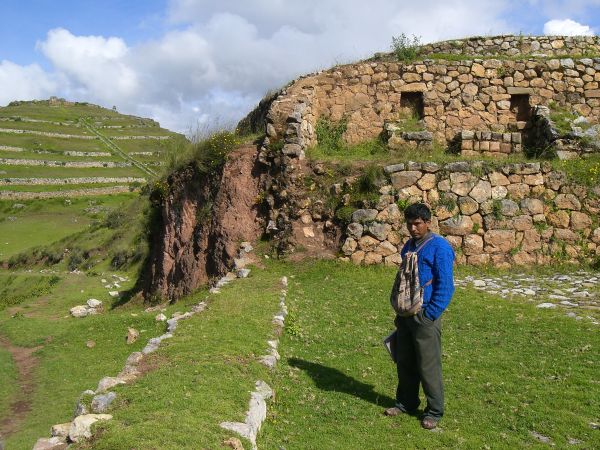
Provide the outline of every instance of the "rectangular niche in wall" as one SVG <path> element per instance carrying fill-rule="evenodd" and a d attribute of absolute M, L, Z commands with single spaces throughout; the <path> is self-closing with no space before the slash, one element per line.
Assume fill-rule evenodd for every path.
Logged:
<path fill-rule="evenodd" d="M 515 116 L 517 122 L 526 122 L 530 120 L 531 114 L 530 98 L 529 94 L 512 94 L 510 98 L 510 110 Z"/>
<path fill-rule="evenodd" d="M 424 118 L 424 113 L 423 92 L 402 92 L 400 100 L 400 113 L 402 117 L 414 117 L 420 120 Z"/>

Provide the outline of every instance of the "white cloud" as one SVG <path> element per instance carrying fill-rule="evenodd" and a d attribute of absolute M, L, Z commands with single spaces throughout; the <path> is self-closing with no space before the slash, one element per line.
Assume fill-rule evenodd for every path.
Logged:
<path fill-rule="evenodd" d="M 5 60 L 0 62 L 0 86 L 4 87 L 0 92 L 0 104 L 6 104 L 14 100 L 30 100 L 38 98 L 47 98 L 52 95 L 58 87 L 52 76 L 45 72 L 36 64 L 21 66 Z"/>
<path fill-rule="evenodd" d="M 66 76 L 70 83 L 67 89 L 73 89 L 81 95 L 88 95 L 93 99 L 97 99 L 109 103 L 113 103 L 124 96 L 128 98 L 137 94 L 138 82 L 135 70 L 128 63 L 129 50 L 123 40 L 115 37 L 107 38 L 99 36 L 76 36 L 63 28 L 49 30 L 47 38 L 44 42 L 38 43 L 38 47 L 58 71 Z"/>
<path fill-rule="evenodd" d="M 38 47 L 52 65 L 54 71 L 51 75 L 37 68 L 39 77 L 58 80 L 52 89 L 41 89 L 32 78 L 31 95 L 42 97 L 47 92 L 75 100 L 95 102 L 108 107 L 115 105 L 122 112 L 153 117 L 165 126 L 185 132 L 199 123 L 232 123 L 245 115 L 268 90 L 276 89 L 301 74 L 370 56 L 376 51 L 389 51 L 392 37 L 403 33 L 420 36 L 424 42 L 477 34 L 496 34 L 511 31 L 502 17 L 511 3 L 507 0 L 422 0 L 417 7 L 393 0 L 346 0 L 307 0 L 300 2 L 277 0 L 257 0 L 250 2 L 231 0 L 171 0 L 167 14 L 171 28 L 157 39 L 130 46 L 120 37 L 77 36 L 62 28 L 51 30 Z"/>
<path fill-rule="evenodd" d="M 570 19 L 558 20 L 554 19 L 549 21 L 544 24 L 544 35 L 556 35 L 579 36 L 591 36 L 595 34 L 589 26 L 582 24 Z"/>

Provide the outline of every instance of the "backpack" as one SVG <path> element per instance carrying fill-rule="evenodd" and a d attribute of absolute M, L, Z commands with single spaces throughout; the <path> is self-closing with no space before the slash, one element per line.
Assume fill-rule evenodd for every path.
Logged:
<path fill-rule="evenodd" d="M 417 314 L 421 308 L 423 303 L 423 291 L 425 287 L 431 284 L 433 280 L 429 281 L 420 287 L 418 264 L 418 253 L 427 243 L 433 239 L 433 236 L 423 242 L 411 252 L 406 253 L 399 267 L 390 297 L 391 304 L 398 316 L 406 317 Z"/>

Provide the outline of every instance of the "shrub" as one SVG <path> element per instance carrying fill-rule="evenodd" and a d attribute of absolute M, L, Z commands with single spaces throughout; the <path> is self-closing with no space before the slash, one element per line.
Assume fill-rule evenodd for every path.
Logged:
<path fill-rule="evenodd" d="M 337 209 L 335 213 L 335 217 L 341 222 L 345 224 L 349 224 L 351 221 L 351 217 L 356 208 L 355 208 L 351 206 L 343 206 L 338 209 Z"/>
<path fill-rule="evenodd" d="M 347 128 L 347 120 L 344 118 L 338 122 L 332 122 L 328 119 L 324 118 L 319 118 L 315 128 L 319 147 L 323 148 L 323 153 L 328 154 L 335 153 L 342 149 L 344 145 L 342 137 Z"/>
<path fill-rule="evenodd" d="M 192 157 L 199 171 L 203 173 L 208 173 L 224 164 L 227 154 L 239 144 L 239 139 L 232 131 L 220 131 L 213 134 L 208 138 L 195 144 L 192 151 Z"/>
<path fill-rule="evenodd" d="M 385 177 L 382 168 L 374 165 L 370 165 L 365 168 L 363 172 L 358 181 L 358 188 L 359 192 L 364 193 L 376 192 L 385 180 Z"/>
<path fill-rule="evenodd" d="M 104 222 L 105 226 L 111 229 L 115 229 L 121 227 L 125 222 L 126 217 L 124 211 L 116 209 L 110 212 L 107 216 Z"/>
<path fill-rule="evenodd" d="M 420 46 L 421 46 L 420 37 L 413 35 L 411 40 L 406 34 L 403 33 L 396 37 L 392 37 L 392 45 L 391 45 L 393 52 L 399 61 L 407 63 L 411 62 L 416 59 L 419 54 Z"/>

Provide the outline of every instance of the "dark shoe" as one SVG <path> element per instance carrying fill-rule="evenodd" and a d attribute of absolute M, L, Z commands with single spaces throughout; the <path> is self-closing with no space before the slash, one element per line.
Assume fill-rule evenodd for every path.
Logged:
<path fill-rule="evenodd" d="M 426 429 L 427 430 L 432 430 L 436 428 L 438 424 L 438 420 L 430 416 L 427 416 L 422 418 L 421 423 L 422 428 Z"/>

